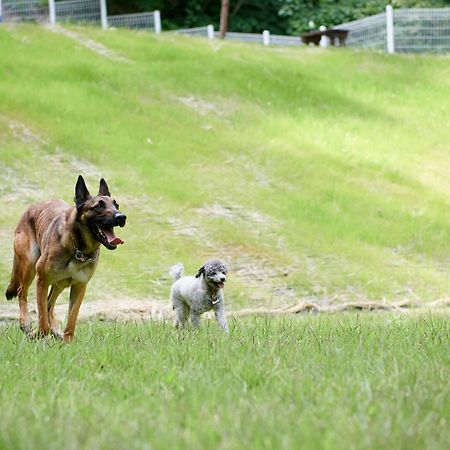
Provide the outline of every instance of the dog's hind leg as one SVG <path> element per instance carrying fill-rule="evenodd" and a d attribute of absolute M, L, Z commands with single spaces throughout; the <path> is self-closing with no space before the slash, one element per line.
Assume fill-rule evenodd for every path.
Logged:
<path fill-rule="evenodd" d="M 187 304 L 183 302 L 177 302 L 176 307 L 174 304 L 175 313 L 176 315 L 174 323 L 175 327 L 180 328 L 184 327 L 186 325 L 189 314 L 189 308 Z"/>
<path fill-rule="evenodd" d="M 36 242 L 34 231 L 27 222 L 23 222 L 24 218 L 17 227 L 14 239 L 14 260 L 10 283 L 5 294 L 8 300 L 18 295 L 19 305 L 19 320 L 20 328 L 27 334 L 31 334 L 31 320 L 28 309 L 27 297 L 29 287 L 35 277 L 36 271 L 35 267 L 36 262 L 40 255 L 40 250 Z"/>
<path fill-rule="evenodd" d="M 27 255 L 23 255 L 16 251 L 15 258 L 15 266 L 13 270 L 17 272 L 11 277 L 17 277 L 18 281 L 18 285 L 17 292 L 19 304 L 19 324 L 22 331 L 27 334 L 30 334 L 32 329 L 32 323 L 28 308 L 28 303 L 27 298 L 28 294 L 28 290 L 36 274 L 35 267 L 35 260 L 30 260 Z"/>
<path fill-rule="evenodd" d="M 49 324 L 51 332 L 54 337 L 62 339 L 63 335 L 60 329 L 59 324 L 56 318 L 54 311 L 54 307 L 57 299 L 60 294 L 64 289 L 55 285 L 52 285 L 48 298 L 47 302 L 48 312 Z"/>
<path fill-rule="evenodd" d="M 19 311 L 19 322 L 20 328 L 25 334 L 30 334 L 32 329 L 32 323 L 28 308 L 28 303 L 27 299 L 29 286 L 30 286 L 35 276 L 35 271 L 33 266 L 29 264 L 22 266 L 23 271 L 21 275 L 21 280 L 18 289 Z"/>

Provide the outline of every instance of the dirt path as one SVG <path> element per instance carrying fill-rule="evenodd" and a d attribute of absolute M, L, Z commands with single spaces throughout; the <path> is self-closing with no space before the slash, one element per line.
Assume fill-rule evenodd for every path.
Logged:
<path fill-rule="evenodd" d="M 345 311 L 380 311 L 413 312 L 436 311 L 450 313 L 450 298 L 445 298 L 432 302 L 424 303 L 405 301 L 391 303 L 367 301 L 361 302 L 346 302 L 324 306 L 320 306 L 312 302 L 302 301 L 294 305 L 288 305 L 274 309 L 266 308 L 242 309 L 228 312 L 229 317 L 241 317 L 255 315 L 288 315 L 306 313 L 335 313 Z M 172 309 L 168 303 L 150 298 L 139 299 L 124 298 L 84 302 L 80 311 L 79 320 L 92 320 L 92 319 L 123 322 L 131 322 L 145 320 L 171 320 L 173 316 Z M 9 302 L 4 301 L 0 302 L 0 321 L 7 321 L 18 320 L 18 306 L 16 301 Z M 68 304 L 58 304 L 56 308 L 57 317 L 62 321 L 67 313 Z M 30 312 L 34 321 L 38 320 L 35 305 L 30 305 Z"/>
<path fill-rule="evenodd" d="M 70 30 L 58 25 L 54 25 L 52 26 L 48 25 L 47 29 L 55 33 L 63 35 L 71 39 L 76 41 L 80 44 L 97 54 L 105 58 L 115 61 L 125 63 L 131 63 L 131 61 L 112 50 L 100 43 L 91 39 L 87 38 L 80 34 Z"/>

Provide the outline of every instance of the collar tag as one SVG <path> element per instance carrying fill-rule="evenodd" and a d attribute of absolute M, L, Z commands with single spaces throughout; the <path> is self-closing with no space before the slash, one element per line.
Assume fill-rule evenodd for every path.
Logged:
<path fill-rule="evenodd" d="M 80 250 L 75 247 L 75 259 L 81 262 L 86 262 L 93 263 L 97 260 L 99 252 L 99 250 L 98 248 L 92 257 L 89 257 L 83 254 Z"/>

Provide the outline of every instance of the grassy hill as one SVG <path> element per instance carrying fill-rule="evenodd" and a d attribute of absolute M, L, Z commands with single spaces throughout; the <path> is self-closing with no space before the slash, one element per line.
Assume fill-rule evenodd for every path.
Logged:
<path fill-rule="evenodd" d="M 389 55 L 341 50 L 269 48 L 115 30 L 106 32 L 87 28 L 57 29 L 57 33 L 37 26 L 10 26 L 3 23 L 0 29 L 0 251 L 0 286 L 7 286 L 12 260 L 12 233 L 21 213 L 30 202 L 51 198 L 71 200 L 77 175 L 84 174 L 92 191 L 96 190 L 99 178 L 104 176 L 130 222 L 120 233 L 126 244 L 114 252 L 103 251 L 101 264 L 88 290 L 87 299 L 118 297 L 167 298 L 170 282 L 166 270 L 180 260 L 192 274 L 207 257 L 218 256 L 230 262 L 231 276 L 226 291 L 230 307 L 290 304 L 304 298 L 325 302 L 353 299 L 412 299 L 431 300 L 447 296 L 450 290 L 450 127 L 450 80 L 447 57 Z"/>

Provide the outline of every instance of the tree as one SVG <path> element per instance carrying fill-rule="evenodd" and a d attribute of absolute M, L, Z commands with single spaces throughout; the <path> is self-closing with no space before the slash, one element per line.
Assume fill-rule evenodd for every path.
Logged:
<path fill-rule="evenodd" d="M 296 34 L 308 31 L 311 23 L 317 29 L 321 24 L 329 27 L 383 12 L 387 3 L 391 3 L 394 8 L 399 7 L 407 8 L 422 7 L 441 7 L 449 4 L 450 0 L 344 0 L 279 0 L 279 15 L 285 19 L 287 34 Z"/>
<path fill-rule="evenodd" d="M 225 38 L 225 35 L 228 30 L 229 7 L 229 0 L 222 0 L 220 18 L 220 38 L 223 39 Z"/>
<path fill-rule="evenodd" d="M 202 26 L 211 24 L 218 30 L 221 11 L 225 5 L 228 12 L 228 19 L 224 30 L 252 33 L 260 33 L 266 29 L 275 34 L 298 34 L 308 30 L 313 22 L 315 28 L 324 25 L 328 27 L 382 12 L 389 0 L 220 0 L 154 0 L 107 0 L 109 14 L 116 14 L 160 10 L 163 23 L 164 30 Z M 450 5 L 450 0 L 390 0 L 394 7 L 440 7 Z"/>

